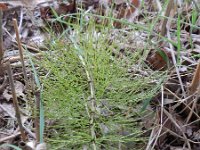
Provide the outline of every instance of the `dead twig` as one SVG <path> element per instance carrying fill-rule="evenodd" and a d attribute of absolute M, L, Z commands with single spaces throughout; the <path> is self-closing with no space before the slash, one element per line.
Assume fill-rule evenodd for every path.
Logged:
<path fill-rule="evenodd" d="M 174 117 L 173 117 L 171 113 L 170 113 L 166 110 L 164 108 L 164 112 L 167 116 L 177 129 L 179 129 L 180 133 L 182 133 L 183 137 L 183 138 L 185 141 L 189 149 L 191 149 L 191 146 L 189 141 L 181 126 L 181 124 L 180 126 Z"/>
<path fill-rule="evenodd" d="M 191 95 L 196 91 L 199 86 L 200 82 L 200 60 L 196 68 L 192 81 L 189 87 L 189 94 Z"/>
<path fill-rule="evenodd" d="M 16 94 L 14 82 L 13 77 L 12 71 L 11 69 L 10 62 L 7 62 L 7 68 L 9 79 L 9 81 L 12 93 L 13 99 L 13 104 L 15 108 L 16 114 L 16 116 L 20 130 L 22 139 L 24 141 L 26 141 L 27 138 L 26 137 L 23 126 L 21 120 L 20 112 L 18 103 Z"/>
<path fill-rule="evenodd" d="M 23 73 L 24 74 L 24 78 L 26 83 L 28 82 L 28 78 L 27 75 L 24 61 L 23 50 L 20 39 L 19 32 L 18 28 L 17 21 L 16 19 L 13 19 L 13 23 L 16 35 L 16 39 L 18 44 L 19 52 L 21 60 Z"/>
<path fill-rule="evenodd" d="M 174 46 L 170 43 L 169 42 L 170 50 L 171 54 L 173 63 L 175 68 L 176 72 L 180 85 L 183 95 L 184 98 L 186 98 L 186 93 L 184 89 L 183 83 L 181 77 L 178 66 L 177 65 L 176 59 L 173 47 Z M 169 30 L 169 24 L 167 28 L 168 28 L 168 30 L 167 35 L 169 40 L 171 40 L 171 38 Z"/>
<path fill-rule="evenodd" d="M 7 59 L 4 60 L 6 61 L 10 61 L 12 63 L 16 62 L 22 59 L 21 58 L 20 56 L 14 56 L 12 57 L 11 57 Z M 43 55 L 40 53 L 36 53 L 38 54 L 34 54 L 31 56 L 38 58 L 36 57 L 41 57 Z M 26 56 L 24 56 L 24 58 L 29 58 Z"/>
<path fill-rule="evenodd" d="M 189 88 L 189 95 L 193 95 L 197 90 L 197 95 L 193 102 L 192 107 L 186 121 L 187 124 L 194 113 L 197 105 L 197 103 L 200 96 L 199 97 L 200 89 L 200 84 L 199 86 L 200 82 L 200 62 L 199 62 L 196 68 L 191 84 Z"/>
<path fill-rule="evenodd" d="M 18 132 L 16 133 L 15 133 L 11 135 L 0 139 L 0 143 L 1 143 L 14 138 L 20 135 L 22 133 Z"/>
<path fill-rule="evenodd" d="M 163 119 L 164 117 L 163 118 L 164 104 L 164 89 L 162 84 L 161 88 L 162 98 L 161 103 L 160 118 L 160 127 L 157 133 L 157 137 L 156 135 L 154 143 L 151 149 L 152 150 L 154 149 L 155 145 L 156 145 L 162 131 L 164 123 Z"/>
<path fill-rule="evenodd" d="M 3 65 L 3 56 L 4 52 L 3 47 L 3 39 L 2 24 L 2 19 L 3 13 L 1 9 L 0 10 L 0 76 L 4 76 L 4 69 L 2 63 Z"/>

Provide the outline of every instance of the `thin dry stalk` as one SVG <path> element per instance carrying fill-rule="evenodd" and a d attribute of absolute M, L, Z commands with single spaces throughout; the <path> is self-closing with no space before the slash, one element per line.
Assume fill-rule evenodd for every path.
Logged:
<path fill-rule="evenodd" d="M 163 88 L 164 89 L 162 84 L 161 88 L 162 96 L 161 105 L 161 109 L 160 113 L 161 111 L 160 118 L 160 128 L 159 129 L 156 137 L 153 145 L 151 149 L 152 150 L 153 150 L 160 136 L 161 132 L 163 128 L 163 116 L 164 102 L 164 92 Z"/>
<path fill-rule="evenodd" d="M 164 112 L 175 126 L 178 128 L 176 129 L 180 129 L 178 130 L 182 133 L 183 137 L 183 138 L 188 146 L 189 149 L 191 149 L 191 146 L 187 137 L 182 129 L 175 119 L 173 118 L 172 114 L 171 114 L 166 110 L 164 108 Z"/>
<path fill-rule="evenodd" d="M 0 139 L 0 143 L 7 141 L 11 139 L 15 138 L 21 134 L 22 133 L 19 132 L 15 133 L 11 135 Z"/>
<path fill-rule="evenodd" d="M 25 66 L 23 52 L 22 44 L 21 43 L 19 33 L 17 22 L 17 20 L 15 19 L 13 19 L 13 23 L 16 35 L 16 39 L 18 44 L 19 52 L 21 60 L 23 73 L 24 74 L 24 78 L 26 83 L 28 82 L 28 79 Z"/>
<path fill-rule="evenodd" d="M 200 90 L 200 61 L 197 65 L 192 81 L 188 89 L 189 93 L 189 96 L 195 94 L 196 91 L 197 93 L 197 95 L 195 99 L 194 100 L 190 99 L 188 102 L 188 105 L 186 105 L 190 108 L 192 102 L 192 108 L 189 110 L 187 111 L 190 111 L 186 121 L 187 124 L 191 118 L 193 114 L 197 114 L 195 112 L 195 110 L 199 96 Z M 198 114 L 197 117 L 199 117 Z"/>
<path fill-rule="evenodd" d="M 20 32 L 22 29 L 22 25 L 23 21 L 24 17 L 23 19 L 23 13 L 24 15 L 23 9 L 20 9 L 20 15 L 19 28 L 18 28 Z"/>
<path fill-rule="evenodd" d="M 180 85 L 183 95 L 184 99 L 186 96 L 186 92 L 185 92 L 183 84 L 179 70 L 179 67 L 178 69 L 175 55 L 175 52 L 172 44 L 170 43 L 169 42 L 171 57 L 172 55 L 172 61 L 174 65 L 176 72 Z M 169 40 L 171 40 L 171 36 L 169 30 L 170 30 L 171 22 L 172 21 L 168 21 L 166 25 L 167 32 L 167 36 Z M 174 9 L 171 9 L 170 15 L 172 19 L 174 17 L 175 13 L 176 12 L 172 11 Z M 174 2 L 172 2 L 173 4 L 174 7 Z M 174 0 L 170 0 L 172 1 Z"/>
<path fill-rule="evenodd" d="M 152 129 L 149 139 L 148 143 L 145 150 L 147 150 L 152 149 L 152 146 L 151 146 L 154 141 L 156 137 L 156 133 L 158 130 L 158 126 L 156 126 L 156 127 Z"/>
<path fill-rule="evenodd" d="M 23 41 L 21 44 L 24 49 L 26 49 L 26 48 L 31 51 L 35 53 L 39 53 L 40 51 L 40 49 L 39 48 L 43 49 L 43 50 L 47 50 L 47 47 L 43 46 L 38 47 L 40 48 L 36 47 L 38 46 L 27 45 L 27 43 L 23 43 Z M 18 48 L 17 41 L 15 41 L 13 40 L 14 43 L 13 46 Z"/>
<path fill-rule="evenodd" d="M 178 99 L 177 101 L 179 100 L 183 100 L 180 98 L 179 97 L 176 93 L 175 93 L 168 89 L 169 88 L 164 87 L 165 90 L 169 92 L 169 94 L 173 95 L 175 99 Z M 171 103 L 177 102 L 175 101 L 175 100 Z M 165 93 L 167 93 L 166 91 Z"/>
<path fill-rule="evenodd" d="M 4 76 L 4 69 L 2 64 L 3 60 L 3 56 L 4 52 L 3 47 L 3 39 L 2 24 L 2 19 L 3 13 L 1 9 L 0 10 L 0 76 Z"/>
<path fill-rule="evenodd" d="M 35 139 L 36 139 L 36 138 L 35 134 L 30 130 L 32 129 L 30 129 L 25 126 L 23 126 L 24 129 L 29 136 Z"/>
<path fill-rule="evenodd" d="M 197 118 L 199 119 L 196 119 L 193 121 L 187 124 L 185 124 L 181 127 L 185 127 L 190 126 L 194 124 L 199 122 L 200 121 L 200 117 Z"/>
<path fill-rule="evenodd" d="M 185 138 L 180 135 L 176 133 L 171 130 L 170 130 L 167 128 L 165 128 L 167 131 L 168 132 L 172 135 L 177 137 L 183 140 L 185 140 Z M 190 142 L 196 144 L 198 143 L 199 145 L 199 142 L 196 142 L 192 140 L 188 139 L 186 139 Z M 190 150 L 191 150 L 191 149 L 190 148 Z"/>
<path fill-rule="evenodd" d="M 22 59 L 21 58 L 20 56 L 14 56 L 12 57 L 11 57 L 7 59 L 4 60 L 6 61 L 10 61 L 12 63 L 16 62 Z M 36 57 L 41 57 L 43 55 L 40 53 L 38 53 L 31 56 L 38 58 Z M 24 57 L 25 59 L 29 57 L 27 56 Z"/>
<path fill-rule="evenodd" d="M 186 92 L 185 92 L 183 84 L 179 70 L 179 67 L 178 69 L 176 59 L 173 47 L 171 43 L 169 43 L 170 49 L 171 54 L 173 63 L 175 68 L 176 72 L 180 85 L 183 95 L 184 98 L 186 98 Z M 171 37 L 169 31 L 169 27 L 168 25 L 168 30 L 167 35 L 169 40 L 171 40 Z"/>
<path fill-rule="evenodd" d="M 196 107 L 198 99 L 196 99 L 200 97 L 198 95 L 194 100 L 192 106 L 192 107 L 186 121 L 186 125 L 190 120 L 195 111 L 194 110 Z M 189 108 L 190 108 L 190 107 L 189 106 Z M 198 115 L 197 114 L 197 116 L 198 116 Z"/>
<path fill-rule="evenodd" d="M 182 102 L 180 103 L 178 103 L 175 105 L 173 107 L 174 110 L 182 103 L 183 104 L 184 104 L 185 108 L 184 108 L 178 113 L 181 113 L 185 111 L 189 112 L 187 113 L 192 112 L 190 111 L 194 112 L 192 114 L 193 114 L 197 117 L 199 117 L 198 113 L 195 112 L 195 111 L 191 111 L 195 108 L 192 109 L 191 107 L 192 103 L 193 103 L 195 102 L 191 101 L 192 96 L 186 99 L 189 101 L 190 101 L 190 102 L 186 104 L 187 103 Z M 195 105 L 196 107 L 196 104 Z M 189 116 L 189 115 L 188 114 L 188 116 Z"/>
<path fill-rule="evenodd" d="M 167 132 L 174 136 L 175 136 L 181 139 L 185 140 L 185 138 L 182 136 L 171 130 L 170 129 L 163 126 L 164 131 L 165 130 L 167 130 L 160 135 L 161 137 L 162 135 L 167 133 Z M 200 144 L 200 142 L 197 142 L 190 139 L 187 139 L 189 142 L 196 144 Z M 181 127 L 184 128 L 182 127 L 186 127 L 186 125 L 182 125 Z M 156 132 L 158 131 L 154 131 L 154 135 L 155 133 Z M 166 122 L 168 119 L 170 118 L 166 119 Z M 145 149 L 148 150 L 150 149 Z M 150 137 L 152 137 L 151 135 Z M 155 129 L 155 128 L 154 127 L 154 129 Z M 152 143 L 152 142 L 151 141 L 151 143 Z"/>
<path fill-rule="evenodd" d="M 20 130 L 22 139 L 24 141 L 26 141 L 27 138 L 26 137 L 23 126 L 21 120 L 20 112 L 18 103 L 16 94 L 15 87 L 14 83 L 13 76 L 10 64 L 10 62 L 7 62 L 7 68 L 9 79 L 9 81 L 12 93 L 13 99 L 13 104 L 16 112 L 16 116 Z"/>
<path fill-rule="evenodd" d="M 200 60 L 196 68 L 192 81 L 189 88 L 189 94 L 191 95 L 196 91 L 199 86 L 200 82 Z"/>
<path fill-rule="evenodd" d="M 195 112 L 195 108 L 197 108 L 197 104 L 198 100 L 200 97 L 200 87 L 199 83 L 200 77 L 200 63 L 199 63 L 196 70 L 195 74 L 193 78 L 191 86 L 190 86 L 192 90 L 189 92 L 195 92 L 196 89 L 197 91 L 197 95 L 193 102 L 192 107 L 186 121 L 187 124 L 191 118 L 193 114 L 197 114 L 196 115 L 199 119 L 199 115 Z M 197 86 L 199 87 L 196 87 Z"/>
<path fill-rule="evenodd" d="M 174 0 L 170 0 L 167 6 L 167 8 L 165 12 L 165 17 L 167 18 L 164 18 L 163 22 L 162 20 L 161 29 L 161 36 L 165 36 L 167 32 L 167 34 L 168 38 L 171 39 L 169 31 L 170 25 L 170 20 L 169 22 L 168 17 L 170 17 L 170 13 L 171 15 L 173 8 L 174 10 Z M 175 65 L 177 64 L 176 61 L 175 52 L 174 52 L 172 44 L 169 43 L 170 47 L 170 51 L 172 58 L 173 63 L 175 67 L 176 71 L 181 87 L 181 89 L 183 93 L 184 99 L 186 96 L 185 91 L 183 85 L 180 75 L 180 73 L 178 67 Z M 162 41 L 158 44 L 162 45 Z M 174 15 L 173 13 L 172 17 Z"/>

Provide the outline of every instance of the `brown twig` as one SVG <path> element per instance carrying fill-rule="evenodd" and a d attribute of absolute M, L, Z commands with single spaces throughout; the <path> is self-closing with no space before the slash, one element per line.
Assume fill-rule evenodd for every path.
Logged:
<path fill-rule="evenodd" d="M 16 62 L 22 59 L 21 58 L 20 56 L 14 56 L 6 59 L 4 60 L 6 61 L 10 61 L 12 63 Z M 34 54 L 30 56 L 38 58 L 42 56 L 42 54 L 40 53 L 36 53 L 38 54 Z M 24 56 L 24 58 L 29 58 L 26 56 Z"/>
<path fill-rule="evenodd" d="M 4 68 L 2 67 L 3 53 L 4 55 L 3 44 L 3 39 L 2 24 L 2 19 L 3 13 L 1 9 L 0 12 L 0 76 L 4 76 Z"/>
<path fill-rule="evenodd" d="M 30 129 L 25 126 L 23 127 L 25 132 L 31 137 L 35 139 L 36 139 L 35 133 L 32 132 L 31 129 Z"/>
<path fill-rule="evenodd" d="M 27 48 L 28 50 L 34 52 L 35 53 L 39 53 L 41 49 L 44 50 L 48 50 L 48 48 L 44 46 L 38 47 L 39 48 L 35 47 L 37 46 L 27 45 L 27 43 L 25 43 L 21 42 L 22 47 L 25 49 Z M 15 47 L 19 47 L 15 44 L 16 43 L 18 42 L 14 41 L 14 45 Z"/>
<path fill-rule="evenodd" d="M 10 64 L 10 62 L 7 62 L 7 72 L 8 70 L 9 81 L 12 93 L 13 99 L 13 104 L 15 108 L 16 114 L 16 116 L 20 130 L 22 139 L 24 141 L 26 141 L 26 137 L 23 126 L 21 120 L 20 112 L 18 103 L 16 94 L 15 87 L 14 83 L 13 76 Z"/>
<path fill-rule="evenodd" d="M 15 133 L 11 135 L 0 139 L 0 143 L 1 143 L 14 138 L 20 135 L 22 133 L 18 132 L 16 133 Z"/>
<path fill-rule="evenodd" d="M 192 99 L 187 102 L 189 103 L 190 101 L 194 103 L 192 105 L 191 108 L 191 109 L 189 113 L 187 118 L 186 123 L 188 123 L 194 113 L 195 107 L 197 106 L 197 102 L 199 98 L 200 88 L 200 62 L 199 62 L 196 68 L 192 81 L 189 87 L 189 95 L 191 95 L 195 93 L 197 90 L 197 97 L 192 101 Z M 188 104 L 189 105 L 190 107 L 190 104 Z"/>
<path fill-rule="evenodd" d="M 200 62 L 199 62 L 196 68 L 192 81 L 189 87 L 189 93 L 190 95 L 194 93 L 197 89 L 199 87 L 200 81 Z"/>
<path fill-rule="evenodd" d="M 164 108 L 164 112 L 169 119 L 172 123 L 180 132 L 181 133 L 182 133 L 183 138 L 187 145 L 190 150 L 191 150 L 191 146 L 189 141 L 184 131 L 183 130 L 182 126 L 181 124 L 180 126 L 181 122 L 178 122 L 175 117 L 176 116 L 171 115 L 173 114 L 169 112 L 165 109 Z"/>
<path fill-rule="evenodd" d="M 23 72 L 25 81 L 27 84 L 28 79 L 25 66 L 23 52 L 22 44 L 21 43 L 19 33 L 17 22 L 17 20 L 15 19 L 13 19 L 13 23 L 16 35 L 16 39 L 18 44 L 19 52 L 21 60 Z"/>

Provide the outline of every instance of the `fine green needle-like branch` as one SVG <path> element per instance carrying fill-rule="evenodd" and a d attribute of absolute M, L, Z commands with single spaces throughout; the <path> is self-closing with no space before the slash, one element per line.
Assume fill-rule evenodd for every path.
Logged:
<path fill-rule="evenodd" d="M 87 78 L 89 84 L 90 90 L 90 99 L 89 97 L 90 106 L 86 106 L 89 107 L 91 109 L 91 113 L 88 113 L 90 118 L 91 132 L 92 141 L 93 149 L 96 150 L 97 148 L 96 143 L 96 139 L 95 126 L 94 117 L 96 109 L 96 103 L 95 92 L 94 81 L 92 77 L 92 75 L 89 70 L 87 66 L 83 56 L 79 53 L 81 50 L 78 46 L 74 39 L 75 38 L 70 37 L 71 40 L 74 45 L 75 49 L 79 52 L 77 53 L 81 63 L 82 63 L 83 67 L 84 67 Z"/>

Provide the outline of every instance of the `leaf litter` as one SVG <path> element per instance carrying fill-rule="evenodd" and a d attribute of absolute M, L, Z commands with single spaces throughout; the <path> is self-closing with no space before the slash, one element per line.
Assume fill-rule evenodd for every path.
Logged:
<path fill-rule="evenodd" d="M 174 8 L 169 6 L 169 12 L 164 14 L 173 20 L 167 20 L 166 26 L 159 22 L 153 27 L 151 38 L 147 32 L 136 32 L 132 34 L 128 34 L 129 28 L 124 26 L 120 21 L 114 21 L 113 25 L 115 28 L 112 34 L 109 38 L 110 42 L 118 40 L 120 47 L 120 53 L 113 50 L 113 55 L 119 57 L 126 57 L 127 51 L 134 53 L 136 48 L 144 48 L 145 43 L 150 39 L 152 43 L 152 47 L 148 47 L 150 52 L 147 54 L 146 63 L 153 71 L 168 71 L 168 78 L 161 87 L 160 92 L 151 99 L 147 110 L 156 114 L 152 120 L 147 116 L 143 118 L 143 125 L 144 129 L 152 128 L 151 132 L 145 136 L 149 136 L 149 141 L 146 146 L 146 150 L 155 149 L 168 149 L 172 150 L 185 149 L 191 149 L 196 150 L 200 149 L 199 136 L 199 93 L 200 71 L 199 67 L 200 37 L 200 19 L 197 1 L 193 0 L 192 3 L 179 2 Z M 113 16 L 119 19 L 126 19 L 130 22 L 134 21 L 142 25 L 146 23 L 150 20 L 156 19 L 156 15 L 162 7 L 161 1 L 144 1 L 145 8 L 136 6 L 138 12 L 132 16 L 128 14 L 136 9 L 128 10 L 126 1 L 120 0 L 115 2 L 106 0 L 82 1 L 78 1 L 75 6 L 74 2 L 34 0 L 36 1 L 9 1 L 5 3 L 1 3 L 0 7 L 3 12 L 2 25 L 2 30 L 4 55 L 1 59 L 0 74 L 0 109 L 1 119 L 0 143 L 6 143 L 15 144 L 22 148 L 31 147 L 34 149 L 43 149 L 35 146 L 38 141 L 35 129 L 34 131 L 34 122 L 31 116 L 31 109 L 23 110 L 32 106 L 27 102 L 34 94 L 35 88 L 33 78 L 33 73 L 28 69 L 29 63 L 26 64 L 29 81 L 23 79 L 23 71 L 21 63 L 16 63 L 21 60 L 19 54 L 16 40 L 16 33 L 13 27 L 12 18 L 17 18 L 21 41 L 23 48 L 28 50 L 35 57 L 39 56 L 39 49 L 45 49 L 44 41 L 49 37 L 42 29 L 49 25 L 55 32 L 60 33 L 68 27 L 55 20 L 55 13 L 60 16 L 64 15 L 64 20 L 70 19 L 67 16 L 81 8 L 88 12 L 107 16 L 113 3 L 115 8 Z M 22 123 L 25 130 L 27 139 L 24 146 L 20 137 L 21 133 L 15 115 L 16 111 L 12 103 L 13 96 L 8 81 L 5 69 L 8 61 L 10 61 L 13 68 L 13 77 L 15 81 L 14 85 L 20 109 Z M 149 72 L 141 70 L 140 66 L 134 65 L 128 71 L 135 76 L 147 76 Z M 111 129 L 101 123 L 101 128 L 105 134 Z M 163 36 L 166 36 L 170 43 L 166 40 L 160 40 L 158 34 L 163 31 Z M 126 36 L 118 37 L 121 28 L 127 32 Z M 181 20 L 177 26 L 177 15 L 184 16 L 185 20 Z M 106 22 L 102 22 L 101 18 L 96 17 L 97 23 L 107 24 Z M 41 143 L 38 147 L 46 147 Z M 144 17 L 144 14 L 148 16 L 147 21 Z M 193 10 L 197 9 L 196 16 Z M 24 53 L 24 57 L 27 58 L 27 53 Z M 84 17 L 90 19 L 89 15 Z M 32 95 L 28 95 L 28 90 Z M 108 115 L 106 111 L 104 115 Z"/>

